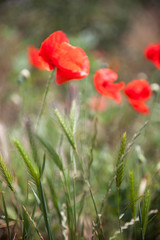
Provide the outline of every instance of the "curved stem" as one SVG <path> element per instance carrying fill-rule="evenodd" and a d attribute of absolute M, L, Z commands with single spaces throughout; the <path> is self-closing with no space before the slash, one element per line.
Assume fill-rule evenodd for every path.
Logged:
<path fill-rule="evenodd" d="M 46 100 L 48 93 L 51 81 L 52 80 L 54 71 L 51 72 L 46 85 L 43 99 L 41 107 L 37 120 L 36 126 L 36 130 L 37 130 L 42 116 L 45 106 L 46 102 Z"/>

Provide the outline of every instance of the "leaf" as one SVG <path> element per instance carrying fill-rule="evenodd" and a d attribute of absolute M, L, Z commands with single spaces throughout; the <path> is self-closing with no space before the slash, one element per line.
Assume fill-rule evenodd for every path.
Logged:
<path fill-rule="evenodd" d="M 13 177 L 8 169 L 1 156 L 0 154 L 0 169 L 2 173 L 3 177 L 6 182 L 8 186 L 11 190 L 12 191 L 14 192 L 14 188 L 12 184 L 13 184 Z"/>
<path fill-rule="evenodd" d="M 135 198 L 136 200 L 135 191 L 134 176 L 133 172 L 131 170 L 129 174 L 130 186 L 130 197 L 131 201 L 132 215 L 133 219 L 135 219 L 136 215 L 136 209 Z"/>
<path fill-rule="evenodd" d="M 39 171 L 36 165 L 32 163 L 32 162 L 27 154 L 20 143 L 19 144 L 18 140 L 15 139 L 14 142 L 16 146 L 24 161 L 27 167 L 29 172 L 33 179 L 38 189 L 39 187 L 39 180 L 40 176 Z"/>
<path fill-rule="evenodd" d="M 121 157 L 124 155 L 126 148 L 126 133 L 124 133 L 122 137 L 121 144 L 119 152 L 116 167 L 117 165 L 116 178 L 116 184 L 118 191 L 120 187 L 120 186 L 122 182 L 123 177 L 124 165 L 124 158 Z"/>
<path fill-rule="evenodd" d="M 76 150 L 76 144 L 73 136 L 64 119 L 58 110 L 59 109 L 55 109 L 54 111 L 57 118 L 60 124 L 60 125 L 62 128 L 67 138 L 74 150 Z"/>
<path fill-rule="evenodd" d="M 46 201 L 43 189 L 41 182 L 40 180 L 40 187 L 41 201 L 43 209 L 43 214 L 47 230 L 48 234 L 49 240 L 53 240 L 52 232 L 51 230 L 50 223 L 49 221 L 47 208 Z"/>
<path fill-rule="evenodd" d="M 145 236 L 146 230 L 148 223 L 148 217 L 150 202 L 150 191 L 148 190 L 145 196 L 142 207 L 142 222 L 143 232 L 143 236 Z"/>
<path fill-rule="evenodd" d="M 10 230 L 9 226 L 9 222 L 7 210 L 5 201 L 3 193 L 2 194 L 2 199 L 4 211 L 5 216 L 5 220 L 7 225 L 8 234 L 9 240 L 11 240 Z"/>
<path fill-rule="evenodd" d="M 37 137 L 41 143 L 48 151 L 53 160 L 57 166 L 62 172 L 63 170 L 63 166 L 62 161 L 57 153 L 54 149 L 51 144 L 38 135 L 37 136 Z"/>
<path fill-rule="evenodd" d="M 54 186 L 50 178 L 48 176 L 47 179 L 48 184 L 51 194 L 53 203 L 56 210 L 57 214 L 59 218 L 60 223 L 61 221 L 61 215 L 59 206 L 58 201 L 57 195 L 55 191 Z"/>
<path fill-rule="evenodd" d="M 43 156 L 43 161 L 41 169 L 41 177 L 42 177 L 44 170 L 46 161 L 46 157 L 45 152 Z"/>

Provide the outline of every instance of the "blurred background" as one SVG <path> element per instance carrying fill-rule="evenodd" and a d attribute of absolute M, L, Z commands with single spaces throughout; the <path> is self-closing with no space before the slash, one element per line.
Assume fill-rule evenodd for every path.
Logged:
<path fill-rule="evenodd" d="M 145 60 L 143 54 L 143 50 L 149 43 L 159 41 L 160 31 L 160 20 L 159 16 L 160 12 L 160 0 L 122 0 L 116 1 L 94 0 L 90 1 L 82 0 L 60 0 L 56 1 L 48 0 L 0 0 L 0 40 L 1 44 L 0 53 L 0 105 L 1 117 L 0 121 L 10 126 L 16 122 L 19 109 L 18 104 L 21 100 L 17 94 L 17 82 L 21 69 L 26 68 L 32 71 L 32 80 L 35 96 L 38 85 L 40 94 L 44 87 L 46 78 L 48 73 L 40 72 L 38 70 L 32 69 L 28 62 L 27 55 L 27 46 L 34 45 L 39 48 L 43 40 L 54 31 L 59 30 L 63 30 L 67 35 L 73 45 L 77 45 L 84 48 L 89 55 L 91 63 L 91 68 L 90 81 L 92 81 L 92 75 L 97 68 L 104 66 L 109 66 L 119 73 L 120 79 L 126 82 L 130 81 L 139 76 L 147 78 L 150 71 L 156 69 L 153 65 Z M 155 72 L 154 82 L 157 76 Z M 151 82 L 152 76 L 149 76 Z"/>
<path fill-rule="evenodd" d="M 89 57 L 91 67 L 89 77 L 80 81 L 74 81 L 60 86 L 52 84 L 47 101 L 46 107 L 40 130 L 46 138 L 60 147 L 61 139 L 53 114 L 53 106 L 58 106 L 63 112 L 68 113 L 71 101 L 75 96 L 81 110 L 77 138 L 80 143 L 81 154 L 84 159 L 88 150 L 88 146 L 91 142 L 94 131 L 94 112 L 90 105 L 90 99 L 98 94 L 92 85 L 94 72 L 101 67 L 110 67 L 119 74 L 119 81 L 129 82 L 137 78 L 147 79 L 151 83 L 159 83 L 160 78 L 159 72 L 152 63 L 146 60 L 144 56 L 144 48 L 150 43 L 160 41 L 160 0 L 88 0 L 0 0 L 0 149 L 6 161 L 13 160 L 11 165 L 18 169 L 16 176 L 25 196 L 26 186 L 22 180 L 24 174 L 19 167 L 20 158 L 15 153 L 15 147 L 13 147 L 12 138 L 16 137 L 25 143 L 25 147 L 29 148 L 25 130 L 27 121 L 35 123 L 39 112 L 46 83 L 49 75 L 48 71 L 41 71 L 32 67 L 28 62 L 27 49 L 30 44 L 38 48 L 44 39 L 57 30 L 61 30 L 66 33 L 72 45 L 78 46 L 84 49 Z M 159 119 L 160 109 L 157 95 L 153 95 L 149 105 L 153 113 L 147 117 L 136 113 L 125 100 L 118 106 L 112 101 L 107 100 L 107 108 L 105 112 L 100 113 L 98 121 L 98 132 L 94 163 L 91 178 L 97 202 L 101 201 L 106 189 L 106 182 L 112 175 L 119 142 L 123 132 L 127 130 L 129 140 L 148 118 L 151 124 L 147 128 L 134 149 L 128 169 L 136 170 L 137 189 L 144 178 L 156 190 L 152 196 L 152 208 L 159 208 L 160 194 L 159 181 L 160 173 L 156 175 L 156 181 L 152 182 L 154 174 L 160 169 L 160 158 L 159 145 L 160 141 L 159 130 Z M 110 229 L 116 230 L 115 219 L 115 204 L 114 191 L 105 210 L 106 232 Z M 156 224 L 151 225 L 153 232 L 148 232 L 147 239 L 159 239 L 160 220 L 158 219 Z M 91 230 L 93 210 L 86 207 L 84 217 L 89 224 Z M 128 204 L 124 196 L 128 194 L 126 181 L 124 181 L 121 198 L 123 208 Z M 28 79 L 23 78 L 21 73 L 22 69 L 27 69 L 31 72 Z M 57 174 L 56 170 L 48 168 L 48 172 L 52 176 Z M 69 155 L 68 149 L 65 144 L 65 153 Z M 125 222 L 132 217 L 127 215 Z M 57 179 L 56 185 L 60 184 Z"/>

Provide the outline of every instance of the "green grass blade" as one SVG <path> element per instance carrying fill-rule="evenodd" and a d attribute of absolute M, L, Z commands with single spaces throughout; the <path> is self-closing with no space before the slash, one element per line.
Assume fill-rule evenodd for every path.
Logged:
<path fill-rule="evenodd" d="M 63 166 L 62 161 L 57 153 L 54 149 L 51 144 L 38 135 L 37 136 L 37 137 L 41 143 L 47 150 L 53 160 L 57 166 L 62 172 L 63 170 Z"/>
<path fill-rule="evenodd" d="M 145 196 L 142 207 L 142 219 L 143 233 L 144 238 L 145 236 L 146 230 L 148 223 L 148 216 L 150 204 L 150 191 L 148 190 Z"/>
<path fill-rule="evenodd" d="M 49 220 L 48 215 L 47 207 L 44 193 L 43 188 L 40 180 L 40 187 L 41 201 L 42 206 L 43 210 L 43 214 L 45 222 L 46 227 L 47 229 L 49 240 L 53 240 L 52 232 L 51 229 Z"/>
<path fill-rule="evenodd" d="M 141 240 L 144 240 L 143 229 L 142 219 L 141 208 L 140 203 L 139 206 L 139 219 L 141 232 Z"/>
<path fill-rule="evenodd" d="M 7 224 L 8 236 L 9 240 L 11 240 L 11 236 L 10 232 L 9 223 L 7 210 L 5 200 L 3 193 L 2 194 L 2 199 L 4 211 L 6 224 Z"/>
<path fill-rule="evenodd" d="M 131 202 L 132 214 L 133 219 L 135 219 L 136 215 L 136 205 L 135 198 L 136 200 L 135 189 L 134 176 L 133 171 L 130 171 L 129 175 L 130 189 L 130 198 Z"/>
<path fill-rule="evenodd" d="M 34 237 L 37 231 L 36 229 L 38 229 L 39 224 L 42 217 L 42 215 L 40 215 L 40 216 L 36 222 L 36 227 L 34 231 L 33 230 L 32 239 L 30 240 L 35 240 L 35 238 Z"/>
<path fill-rule="evenodd" d="M 55 109 L 54 111 L 59 123 L 67 138 L 74 150 L 76 150 L 76 144 L 73 136 L 70 129 L 69 128 L 66 123 L 64 119 L 58 110 L 59 109 Z"/>
<path fill-rule="evenodd" d="M 73 134 L 75 134 L 76 130 L 77 121 L 78 119 L 78 115 L 76 102 L 74 99 L 72 102 L 72 106 L 71 107 L 69 119 L 70 119 L 70 127 Z"/>
<path fill-rule="evenodd" d="M 29 240 L 31 235 L 31 229 L 32 231 L 31 225 L 30 225 L 27 232 L 26 240 Z M 34 219 L 35 212 L 37 204 L 36 202 L 35 202 L 32 213 L 31 218 Z"/>
<path fill-rule="evenodd" d="M 32 187 L 31 188 L 31 189 L 36 200 L 38 205 L 40 206 L 41 204 L 41 202 L 38 195 L 36 193 Z"/>
<path fill-rule="evenodd" d="M 118 191 L 119 189 L 123 179 L 124 165 L 124 158 L 120 158 L 124 155 L 126 147 L 126 133 L 124 133 L 122 137 L 121 144 L 119 152 L 117 161 L 116 165 L 117 169 L 116 174 L 116 184 Z"/>
<path fill-rule="evenodd" d="M 36 224 L 32 218 L 29 214 L 25 207 L 23 205 L 23 209 L 26 214 L 28 217 L 28 218 L 34 227 L 38 235 L 41 240 L 45 240 L 44 239 L 38 229 Z"/>
<path fill-rule="evenodd" d="M 33 163 L 30 159 L 29 157 L 20 143 L 15 139 L 14 142 L 17 148 L 25 163 L 29 172 L 33 179 L 37 187 L 40 187 L 38 186 L 39 184 L 39 180 L 40 176 L 39 172 L 38 167 L 34 164 Z"/>
<path fill-rule="evenodd" d="M 46 160 L 46 154 L 44 153 L 43 157 L 43 161 L 41 169 L 41 178 L 44 172 Z"/>
<path fill-rule="evenodd" d="M 13 178 L 11 174 L 3 160 L 0 154 L 0 169 L 2 173 L 3 177 L 6 182 L 8 186 L 11 190 L 12 191 L 14 192 L 13 182 Z"/>
<path fill-rule="evenodd" d="M 59 218 L 59 222 L 61 223 L 61 215 L 59 206 L 58 202 L 58 198 L 56 193 L 52 182 L 50 178 L 48 176 L 47 178 L 47 182 L 50 190 L 53 203 L 54 206 L 56 211 Z"/>
<path fill-rule="evenodd" d="M 27 121 L 26 126 L 28 137 L 32 152 L 32 155 L 35 162 L 39 168 L 40 170 L 40 164 L 38 154 L 37 147 L 35 141 L 35 137 L 33 133 L 33 130 L 32 130 L 30 121 Z"/>

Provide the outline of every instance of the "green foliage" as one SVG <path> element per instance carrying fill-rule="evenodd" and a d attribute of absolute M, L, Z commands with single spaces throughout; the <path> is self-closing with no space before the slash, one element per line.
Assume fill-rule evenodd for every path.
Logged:
<path fill-rule="evenodd" d="M 78 117 L 78 114 L 76 100 L 73 100 L 72 103 L 70 113 L 69 120 L 70 118 L 70 127 L 73 134 L 75 134 Z"/>
<path fill-rule="evenodd" d="M 146 230 L 148 222 L 148 216 L 150 204 L 150 190 L 147 190 L 146 195 L 145 195 L 142 207 L 142 223 L 143 233 L 143 237 L 145 237 Z"/>
<path fill-rule="evenodd" d="M 5 194 L 1 193 L 2 195 L 2 199 L 4 211 L 6 223 L 7 224 L 8 236 L 9 240 L 11 240 L 11 236 L 10 232 L 9 221 L 8 216 L 7 209 L 5 201 L 4 195 Z"/>
<path fill-rule="evenodd" d="M 31 122 L 28 120 L 26 124 L 26 127 L 29 140 L 30 145 L 32 152 L 33 158 L 35 162 L 39 168 L 40 169 L 39 157 L 38 154 L 37 147 L 35 141 L 35 137 L 33 133 L 32 127 L 31 126 Z"/>
<path fill-rule="evenodd" d="M 3 160 L 0 154 L 0 169 L 2 173 L 3 177 L 6 182 L 8 186 L 11 190 L 12 191 L 14 192 L 13 182 L 13 178 L 11 174 Z"/>
<path fill-rule="evenodd" d="M 61 222 L 61 217 L 60 208 L 58 200 L 58 197 L 55 191 L 54 185 L 52 181 L 51 182 L 51 177 L 50 179 L 48 176 L 47 181 L 50 191 L 52 200 L 57 213 L 57 215 L 59 218 L 60 224 Z"/>
<path fill-rule="evenodd" d="M 136 201 L 135 186 L 134 175 L 133 171 L 130 171 L 129 173 L 130 187 L 130 198 L 131 202 L 132 214 L 133 219 L 135 219 L 136 215 L 136 204 L 135 199 Z"/>
<path fill-rule="evenodd" d="M 125 154 L 126 146 L 126 133 L 124 133 L 122 137 L 120 148 L 117 161 L 116 168 L 117 166 L 116 175 L 116 184 L 118 191 L 119 189 L 123 179 L 124 165 L 124 159 L 123 155 Z"/>
<path fill-rule="evenodd" d="M 60 123 L 60 125 L 62 128 L 67 138 L 74 150 L 76 150 L 76 144 L 73 136 L 71 132 L 64 119 L 58 110 L 59 109 L 55 109 L 54 111 L 59 123 Z"/>
<path fill-rule="evenodd" d="M 53 160 L 58 168 L 59 168 L 60 171 L 63 171 L 63 165 L 62 161 L 57 153 L 54 149 L 52 145 L 48 142 L 38 135 L 37 136 L 37 137 L 41 143 L 47 150 Z"/>
<path fill-rule="evenodd" d="M 37 167 L 34 163 L 32 163 L 31 159 L 29 157 L 22 146 L 18 141 L 18 140 L 15 139 L 14 142 L 17 148 L 25 163 L 30 174 L 36 185 L 37 186 L 39 186 L 39 182 L 40 176 L 39 171 Z"/>

